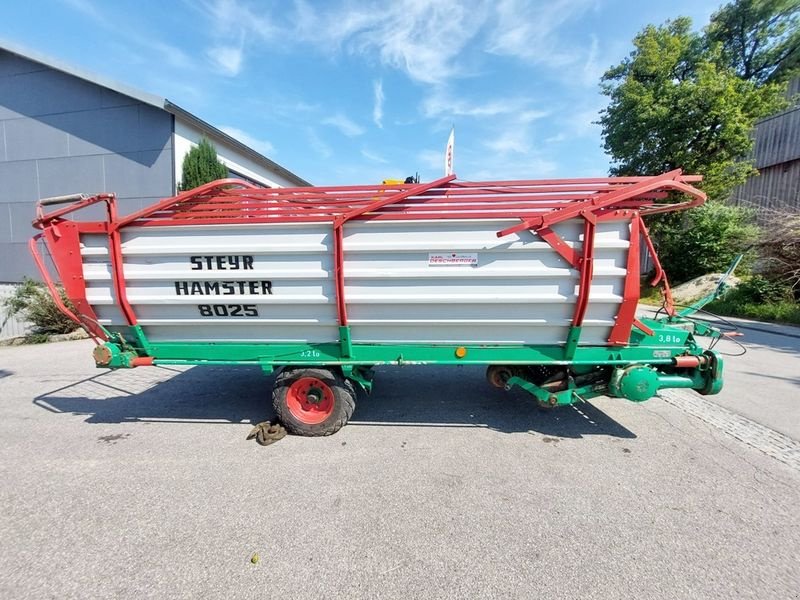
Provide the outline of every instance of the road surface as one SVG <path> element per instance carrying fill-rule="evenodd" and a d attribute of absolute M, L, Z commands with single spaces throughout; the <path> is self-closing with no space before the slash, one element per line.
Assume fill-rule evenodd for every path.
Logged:
<path fill-rule="evenodd" d="M 779 459 L 732 435 L 707 404 L 690 405 L 691 395 L 656 399 L 640 404 L 603 397 L 577 407 L 539 413 L 524 393 L 491 389 L 479 368 L 382 368 L 377 374 L 375 395 L 360 401 L 351 424 L 332 437 L 317 439 L 288 437 L 266 448 L 245 440 L 251 423 L 268 418 L 268 379 L 256 368 L 145 368 L 113 372 L 95 370 L 90 359 L 91 344 L 85 341 L 0 349 L 0 598 L 248 598 L 252 597 L 345 598 L 797 598 L 800 582 L 800 473 L 788 454 Z M 777 356 L 798 363 L 796 350 L 758 348 L 749 355 L 755 374 Z M 731 365 L 725 404 L 736 409 L 739 376 Z M 763 406 L 772 401 L 763 394 L 751 396 Z"/>

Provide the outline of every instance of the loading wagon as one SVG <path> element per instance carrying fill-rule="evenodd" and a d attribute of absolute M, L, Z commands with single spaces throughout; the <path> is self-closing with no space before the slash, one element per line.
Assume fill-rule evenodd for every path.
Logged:
<path fill-rule="evenodd" d="M 702 179 L 676 170 L 659 176 L 467 182 L 450 176 L 426 183 L 263 189 L 233 178 L 215 181 L 121 217 L 114 194 L 74 195 L 40 200 L 34 226 L 41 230 L 30 242 L 31 251 L 60 310 L 83 327 L 97 344 L 93 354 L 97 366 L 114 369 L 156 365 L 259 365 L 267 374 L 277 370 L 272 399 L 278 416 L 290 433 L 327 436 L 344 425 L 354 410 L 357 388 L 370 393 L 375 365 L 486 365 L 488 382 L 502 388 L 522 387 L 543 407 L 573 404 L 602 394 L 642 402 L 664 388 L 691 388 L 708 395 L 721 391 L 722 359 L 698 343 L 701 336 L 717 339 L 721 333 L 676 311 L 643 216 L 697 207 L 706 196 L 693 185 Z M 637 318 L 641 260 L 648 252 L 665 299 L 661 318 Z M 42 240 L 72 307 L 63 304 L 39 249 Z M 97 205 L 106 208 L 103 220 L 80 220 L 81 211 Z"/>

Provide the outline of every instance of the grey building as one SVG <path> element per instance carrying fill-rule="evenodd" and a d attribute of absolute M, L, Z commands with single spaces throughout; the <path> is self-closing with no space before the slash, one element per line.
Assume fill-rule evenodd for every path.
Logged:
<path fill-rule="evenodd" d="M 731 199 L 734 204 L 756 209 L 761 217 L 770 210 L 800 210 L 800 104 L 791 109 L 765 119 L 756 124 L 754 135 L 755 141 L 752 158 L 759 173 L 734 190 Z M 789 85 L 789 98 L 800 94 L 800 78 L 796 78 Z"/>
<path fill-rule="evenodd" d="M 205 135 L 216 146 L 220 160 L 227 165 L 231 174 L 268 187 L 309 185 L 306 181 L 166 99 L 144 93 L 79 70 L 5 42 L 0 42 L 0 283 L 18 282 L 25 276 L 38 276 L 26 244 L 35 231 L 31 227 L 36 199 L 77 192 L 90 193 L 105 191 L 117 193 L 121 214 L 129 213 L 175 193 L 185 153 Z"/>

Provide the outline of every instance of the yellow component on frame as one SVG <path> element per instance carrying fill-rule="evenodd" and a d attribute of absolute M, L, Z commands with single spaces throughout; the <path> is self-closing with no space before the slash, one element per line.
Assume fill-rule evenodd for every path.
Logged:
<path fill-rule="evenodd" d="M 386 179 L 381 183 L 384 185 L 397 185 L 404 184 L 404 180 L 400 179 Z"/>
<path fill-rule="evenodd" d="M 457 358 L 463 358 L 465 357 L 467 353 L 467 349 L 464 347 L 459 347 L 455 349 L 455 354 Z"/>

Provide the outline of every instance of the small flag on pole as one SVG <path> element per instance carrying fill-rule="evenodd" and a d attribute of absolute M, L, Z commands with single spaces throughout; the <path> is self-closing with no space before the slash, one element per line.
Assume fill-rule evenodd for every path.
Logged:
<path fill-rule="evenodd" d="M 453 126 L 450 133 L 447 144 L 445 156 L 445 176 L 453 175 L 454 159 L 454 126 Z"/>

